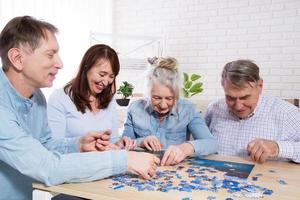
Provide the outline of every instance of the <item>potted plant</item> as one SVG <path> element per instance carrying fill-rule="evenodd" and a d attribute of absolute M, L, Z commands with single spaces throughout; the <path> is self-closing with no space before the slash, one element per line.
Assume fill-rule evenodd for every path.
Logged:
<path fill-rule="evenodd" d="M 120 99 L 116 99 L 116 100 L 118 104 L 118 105 L 123 106 L 128 106 L 130 99 L 128 97 L 132 96 L 133 90 L 134 89 L 133 85 L 126 81 L 122 82 L 122 83 L 117 91 L 117 94 L 121 94 L 122 98 Z"/>
<path fill-rule="evenodd" d="M 190 98 L 190 97 L 202 92 L 203 90 L 202 85 L 203 87 L 203 83 L 198 80 L 202 77 L 199 75 L 194 73 L 191 75 L 190 75 L 187 73 L 183 72 L 183 85 L 182 90 L 181 88 L 184 97 L 186 98 Z"/>

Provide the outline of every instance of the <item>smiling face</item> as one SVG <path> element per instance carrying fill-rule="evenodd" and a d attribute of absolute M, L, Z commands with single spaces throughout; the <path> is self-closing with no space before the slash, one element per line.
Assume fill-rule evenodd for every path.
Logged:
<path fill-rule="evenodd" d="M 106 59 L 99 59 L 89 70 L 87 73 L 87 77 L 89 88 L 91 95 L 95 96 L 100 93 L 108 86 L 114 82 L 115 76 L 112 70 L 111 63 Z"/>
<path fill-rule="evenodd" d="M 258 100 L 262 90 L 263 82 L 264 81 L 260 80 L 256 83 L 257 82 L 250 82 L 246 83 L 243 87 L 238 87 L 234 85 L 228 80 L 224 80 L 223 87 L 225 95 L 226 101 L 229 111 L 233 113 L 236 116 L 240 118 L 245 118 L 247 117 L 253 112 L 257 105 Z"/>
<path fill-rule="evenodd" d="M 160 116 L 164 116 L 165 115 L 171 110 L 175 103 L 175 96 L 173 91 L 169 88 L 163 85 L 158 83 L 154 83 L 151 90 L 151 102 L 153 110 L 157 112 Z"/>
<path fill-rule="evenodd" d="M 28 45 L 21 45 L 20 50 L 22 57 L 22 75 L 24 80 L 24 84 L 25 84 L 34 91 L 39 88 L 47 87 L 51 87 L 55 78 L 56 74 L 57 74 L 59 69 L 62 68 L 62 62 L 58 54 L 59 48 L 56 38 L 54 34 L 46 30 L 47 39 L 41 38 L 39 46 L 33 51 Z"/>

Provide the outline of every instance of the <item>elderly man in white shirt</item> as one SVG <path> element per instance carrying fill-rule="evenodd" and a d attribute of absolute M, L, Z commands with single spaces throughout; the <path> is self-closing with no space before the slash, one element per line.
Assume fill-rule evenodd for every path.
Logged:
<path fill-rule="evenodd" d="M 213 102 L 208 108 L 205 118 L 207 124 L 212 133 L 217 139 L 219 143 L 219 154 L 242 156 L 250 156 L 252 160 L 263 163 L 268 159 L 290 160 L 295 162 L 300 163 L 300 109 L 295 106 L 276 97 L 262 95 L 263 81 L 260 77 L 258 65 L 248 60 L 238 60 L 226 64 L 222 73 L 222 84 L 225 94 L 225 98 Z"/>

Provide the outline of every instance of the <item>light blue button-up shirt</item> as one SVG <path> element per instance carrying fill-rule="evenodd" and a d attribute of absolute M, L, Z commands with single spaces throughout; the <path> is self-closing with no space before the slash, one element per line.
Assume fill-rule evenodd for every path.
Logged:
<path fill-rule="evenodd" d="M 138 144 L 146 137 L 150 135 L 154 135 L 158 137 L 163 145 L 164 150 L 170 145 L 177 145 L 189 140 L 191 133 L 194 139 L 194 140 L 188 142 L 194 146 L 196 156 L 206 155 L 217 152 L 217 142 L 210 132 L 201 114 L 191 102 L 180 98 L 177 102 L 177 106 L 173 107 L 164 120 L 165 121 L 160 122 L 158 114 L 153 110 L 151 105 L 148 105 L 147 100 L 142 99 L 134 102 L 129 106 L 128 111 L 127 119 L 124 125 L 123 135 L 137 140 Z"/>
<path fill-rule="evenodd" d="M 44 96 L 40 90 L 36 91 L 31 98 L 26 98 L 20 95 L 11 84 L 1 67 L 0 70 L 0 114 L 1 118 L 0 125 L 0 191 L 1 189 L 0 200 L 11 200 L 28 200 L 32 198 L 32 181 L 35 180 L 42 182 L 48 185 L 54 185 L 66 182 L 81 182 L 90 181 L 125 172 L 127 169 L 127 155 L 125 151 L 117 151 L 78 153 L 78 138 L 57 140 L 51 139 L 51 132 L 48 125 L 46 110 L 46 102 Z"/>

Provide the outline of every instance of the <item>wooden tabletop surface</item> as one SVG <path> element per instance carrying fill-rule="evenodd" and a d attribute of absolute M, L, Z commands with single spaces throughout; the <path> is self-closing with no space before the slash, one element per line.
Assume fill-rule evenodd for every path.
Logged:
<path fill-rule="evenodd" d="M 46 187 L 44 184 L 36 183 L 32 184 L 34 188 L 52 192 L 60 193 L 91 199 L 99 199 L 112 200 L 121 199 L 130 200 L 153 199 L 157 200 L 164 199 L 177 199 L 181 200 L 185 198 L 196 199 L 206 199 L 210 196 L 219 199 L 224 199 L 228 198 L 237 199 L 251 199 L 244 196 L 234 196 L 234 193 L 229 193 L 226 189 L 222 188 L 215 192 L 204 190 L 194 190 L 191 192 L 183 192 L 172 190 L 167 192 L 155 191 L 138 191 L 136 188 L 127 186 L 121 189 L 115 190 L 111 188 L 112 184 L 112 178 L 86 183 L 80 183 L 64 184 L 50 187 Z M 267 188 L 274 192 L 270 195 L 264 195 L 263 199 L 283 199 L 300 200 L 300 165 L 295 163 L 287 162 L 269 161 L 263 164 L 252 163 L 249 159 L 217 155 L 213 155 L 204 158 L 206 159 L 219 160 L 243 163 L 256 164 L 248 178 L 248 182 Z M 252 177 L 258 174 L 261 174 L 257 181 L 253 181 Z M 160 167 L 159 170 L 174 169 L 174 167 Z M 287 184 L 279 184 L 281 180 Z M 183 167 L 188 164 L 182 163 Z"/>

